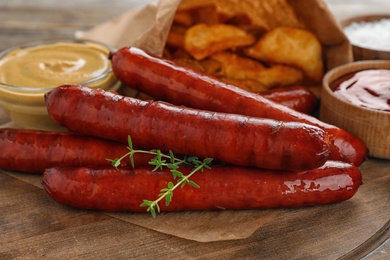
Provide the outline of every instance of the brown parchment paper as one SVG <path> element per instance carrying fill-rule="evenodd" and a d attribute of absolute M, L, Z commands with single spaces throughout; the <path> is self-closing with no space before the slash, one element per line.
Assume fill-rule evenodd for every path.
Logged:
<path fill-rule="evenodd" d="M 284 25 L 294 26 L 306 28 L 316 33 L 324 47 L 325 67 L 328 70 L 336 66 L 352 61 L 352 50 L 340 26 L 327 8 L 326 4 L 319 0 L 207 0 L 160 0 L 159 2 L 134 10 L 130 10 L 115 18 L 99 25 L 87 31 L 76 31 L 76 37 L 100 41 L 117 48 L 128 46 L 138 47 L 156 55 L 162 54 L 168 32 L 170 28 L 174 14 L 178 8 L 184 8 L 194 5 L 200 5 L 215 2 L 221 12 L 228 14 L 241 13 L 245 12 L 256 24 L 268 29 Z M 280 214 L 280 210 L 247 210 L 243 211 L 187 212 L 161 213 L 156 219 L 152 219 L 149 213 L 142 214 L 124 213 L 106 213 L 111 216 L 127 222 L 164 233 L 191 240 L 206 242 L 239 239 L 243 239 L 249 237 L 263 225 L 275 218 L 276 214 Z M 12 176 L 42 189 L 41 176 L 7 172 Z"/>
<path fill-rule="evenodd" d="M 149 213 L 130 213 L 126 212 L 110 213 L 105 214 L 123 221 L 144 227 L 152 230 L 186 239 L 201 242 L 206 242 L 230 240 L 243 239 L 249 237 L 264 224 L 272 220 L 280 211 L 269 209 L 271 210 L 251 210 L 233 211 L 229 210 L 223 211 L 196 211 L 174 212 L 163 212 L 157 215 L 157 219 L 153 219 Z M 43 189 L 41 176 L 36 174 L 18 173 L 0 170 L 2 172 L 22 181 L 30 184 L 38 188 Z"/>

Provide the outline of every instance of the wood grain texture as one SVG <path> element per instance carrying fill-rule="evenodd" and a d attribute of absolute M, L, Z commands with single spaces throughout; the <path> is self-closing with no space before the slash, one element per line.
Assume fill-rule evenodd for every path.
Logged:
<path fill-rule="evenodd" d="M 390 220 L 390 161 L 369 158 L 361 167 L 364 184 L 352 200 L 337 204 L 318 207 L 286 210 L 277 210 L 273 220 L 266 223 L 251 236 L 245 239 L 206 243 L 202 243 L 173 236 L 121 220 L 113 214 L 109 215 L 101 212 L 78 210 L 58 205 L 48 197 L 44 190 L 4 173 L 0 171 L 0 259 L 157 259 L 234 259 L 335 259 L 347 254 L 367 241 L 374 246 L 374 250 L 368 255 L 366 259 L 390 259 L 390 244 L 388 240 L 382 244 L 376 244 L 376 235 Z M 58 2 L 43 0 L 35 1 L 19 0 L 0 3 L 0 49 L 28 40 L 56 37 L 72 36 L 75 30 L 86 30 L 131 8 L 139 5 L 141 1 L 108 1 L 94 0 L 82 1 L 70 0 Z M 338 6 L 345 9 L 345 5 L 353 1 L 329 0 L 337 13 L 342 13 Z M 353 0 L 356 6 L 387 3 L 378 1 Z M 354 12 L 354 8 L 349 8 L 347 14 Z M 387 230 L 384 236 L 390 236 Z M 151 217 L 145 213 L 145 218 Z"/>
<path fill-rule="evenodd" d="M 116 259 L 166 257 L 173 255 L 173 259 L 196 258 L 230 259 L 236 257 L 277 259 L 288 258 L 293 259 L 308 258 L 334 259 L 347 253 L 364 242 L 377 232 L 390 217 L 388 209 L 390 194 L 390 177 L 384 174 L 390 171 L 390 166 L 387 161 L 369 160 L 362 167 L 365 183 L 354 198 L 342 203 L 318 207 L 286 210 L 278 210 L 275 218 L 264 225 L 250 237 L 246 239 L 208 243 L 201 243 L 172 236 L 137 226 L 99 212 L 76 210 L 56 204 L 47 196 L 43 190 L 4 174 L 0 175 L 1 190 L 0 199 L 1 220 L 0 225 L 0 259 L 11 259 L 28 255 L 34 258 L 46 257 L 50 259 L 55 258 L 95 258 L 102 259 L 110 255 Z M 144 214 L 145 218 L 149 218 L 149 214 Z"/>

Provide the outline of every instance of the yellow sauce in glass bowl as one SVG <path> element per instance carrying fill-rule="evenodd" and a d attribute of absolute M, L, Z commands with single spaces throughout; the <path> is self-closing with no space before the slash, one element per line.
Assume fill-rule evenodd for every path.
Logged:
<path fill-rule="evenodd" d="M 113 74 L 111 68 L 111 63 L 108 58 L 109 52 L 114 50 L 112 48 L 101 43 L 86 40 L 66 39 L 54 39 L 29 43 L 14 47 L 6 50 L 0 53 L 0 105 L 13 122 L 18 126 L 25 128 L 48 130 L 56 130 L 61 128 L 55 125 L 47 114 L 46 105 L 44 99 L 44 94 L 54 88 L 63 84 L 78 84 L 110 90 L 117 90 L 120 84 Z"/>

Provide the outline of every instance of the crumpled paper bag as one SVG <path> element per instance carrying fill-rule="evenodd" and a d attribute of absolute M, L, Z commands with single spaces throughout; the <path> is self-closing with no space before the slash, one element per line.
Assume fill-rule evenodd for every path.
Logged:
<path fill-rule="evenodd" d="M 130 10 L 115 18 L 97 26 L 88 31 L 77 31 L 75 34 L 76 38 L 83 38 L 103 42 L 113 47 L 118 48 L 125 46 L 132 46 L 141 48 L 155 55 L 161 55 L 166 41 L 168 31 L 172 22 L 175 11 L 180 2 L 176 0 L 163 0 L 156 3 L 152 3 L 140 8 L 134 10 Z"/>

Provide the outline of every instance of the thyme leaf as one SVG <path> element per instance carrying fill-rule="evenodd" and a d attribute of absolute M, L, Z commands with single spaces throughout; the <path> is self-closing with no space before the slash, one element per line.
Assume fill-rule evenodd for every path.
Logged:
<path fill-rule="evenodd" d="M 173 193 L 178 187 L 182 188 L 188 185 L 195 188 L 201 188 L 198 184 L 189 178 L 198 172 L 202 172 L 206 169 L 211 169 L 211 165 L 213 160 L 212 158 L 206 158 L 202 160 L 194 156 L 190 156 L 182 158 L 176 158 L 173 152 L 170 149 L 167 155 L 160 150 L 139 150 L 133 149 L 132 141 L 130 136 L 128 136 L 128 147 L 129 152 L 119 158 L 111 159 L 105 159 L 111 162 L 111 165 L 117 169 L 120 165 L 122 160 L 129 156 L 132 168 L 135 168 L 134 157 L 134 153 L 141 153 L 154 155 L 156 156 L 147 163 L 155 167 L 152 171 L 162 170 L 164 167 L 169 169 L 176 183 L 171 181 L 167 183 L 167 187 L 161 189 L 157 199 L 153 201 L 149 200 L 143 200 L 139 207 L 147 207 L 146 211 L 151 213 L 152 217 L 155 218 L 160 211 L 159 203 L 163 200 L 165 200 L 165 205 L 169 206 L 173 198 Z M 193 168 L 188 175 L 184 175 L 180 170 L 180 166 L 193 166 Z"/>

